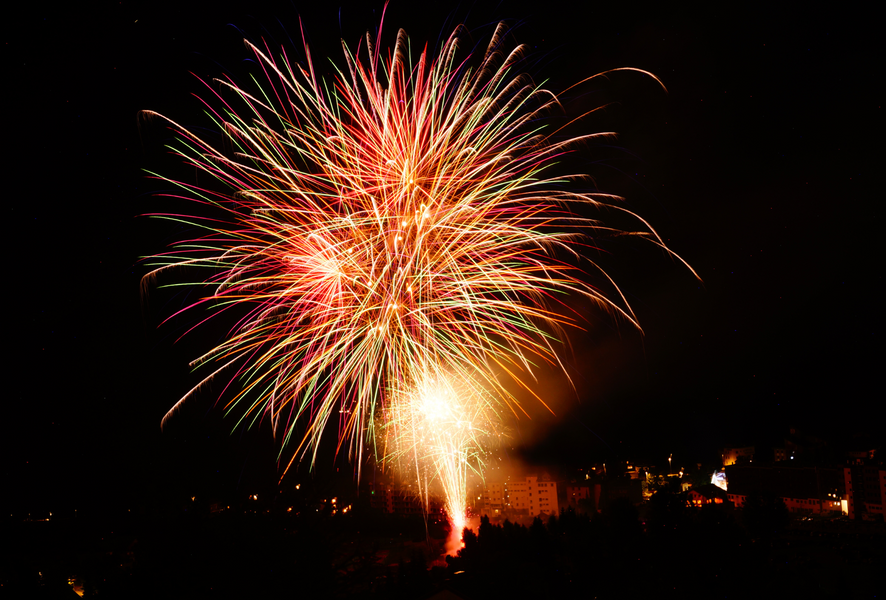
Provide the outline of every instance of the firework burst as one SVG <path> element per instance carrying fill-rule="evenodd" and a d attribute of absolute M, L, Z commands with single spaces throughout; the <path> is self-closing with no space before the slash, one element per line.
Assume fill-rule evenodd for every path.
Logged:
<path fill-rule="evenodd" d="M 206 233 L 156 257 L 147 284 L 167 269 L 204 266 L 200 298 L 184 310 L 204 308 L 215 314 L 242 306 L 226 339 L 191 363 L 211 371 L 164 416 L 164 423 L 209 380 L 221 377 L 239 384 L 226 406 L 248 422 L 269 418 L 284 447 L 295 445 L 294 457 L 315 456 L 323 432 L 333 426 L 359 468 L 367 448 L 400 464 L 415 463 L 416 477 L 437 477 L 448 493 L 450 515 L 463 514 L 465 469 L 482 469 L 482 438 L 503 411 L 520 409 L 505 385 L 512 380 L 529 389 L 538 361 L 559 364 L 554 348 L 568 319 L 557 309 L 558 297 L 578 294 L 637 325 L 620 291 L 606 295 L 588 283 L 584 273 L 592 269 L 612 283 L 593 263 L 581 270 L 578 248 L 590 236 L 625 234 L 572 211 L 574 204 L 619 209 L 615 196 L 568 192 L 570 177 L 549 178 L 547 169 L 576 143 L 610 135 L 600 132 L 562 140 L 544 131 L 542 118 L 560 107 L 556 97 L 516 70 L 525 49 L 502 52 L 505 28 L 499 25 L 481 59 L 459 58 L 457 29 L 433 59 L 425 48 L 414 63 L 407 36 L 400 30 L 394 49 L 384 58 L 369 36 L 354 54 L 344 45 L 345 66 L 328 83 L 318 76 L 307 47 L 303 64 L 248 43 L 267 81 L 251 92 L 226 79 L 207 86 L 217 98 L 205 104 L 226 142 L 218 148 L 167 118 L 179 135 L 173 150 L 185 161 L 223 184 L 224 193 L 176 181 L 185 197 L 213 207 L 214 216 L 157 215 L 191 224 Z M 664 248 L 663 242 L 639 217 L 637 234 Z"/>

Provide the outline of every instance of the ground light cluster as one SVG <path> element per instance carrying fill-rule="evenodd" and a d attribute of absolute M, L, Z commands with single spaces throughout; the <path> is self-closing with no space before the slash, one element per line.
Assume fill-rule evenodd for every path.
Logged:
<path fill-rule="evenodd" d="M 466 52 L 459 27 L 436 52 L 414 51 L 405 32 L 399 30 L 393 49 L 384 52 L 369 34 L 352 50 L 343 43 L 344 64 L 324 79 L 307 46 L 299 59 L 246 42 L 262 73 L 247 87 L 228 79 L 207 82 L 206 112 L 223 136 L 222 144 L 206 141 L 191 130 L 153 112 L 178 133 L 170 149 L 216 184 L 176 181 L 177 195 L 196 203 L 192 214 L 156 214 L 202 232 L 153 257 L 144 285 L 190 285 L 199 291 L 199 298 L 184 308 L 201 323 L 227 312 L 234 323 L 224 340 L 190 363 L 205 375 L 164 417 L 164 423 L 209 382 L 221 379 L 225 409 L 247 426 L 268 418 L 279 438 L 283 463 L 315 458 L 322 435 L 332 429 L 358 469 L 370 455 L 413 479 L 426 503 L 432 493 L 443 492 L 449 518 L 459 533 L 465 522 L 465 477 L 472 471 L 482 475 L 487 448 L 499 438 L 503 415 L 522 411 L 513 394 L 515 384 L 533 394 L 534 371 L 544 364 L 562 368 L 558 356 L 564 326 L 574 324 L 562 299 L 577 295 L 636 326 L 634 314 L 615 283 L 589 258 L 598 238 L 631 234 L 669 251 L 645 221 L 619 205 L 620 198 L 575 186 L 586 175 L 552 172 L 564 155 L 611 132 L 596 132 L 569 137 L 548 122 L 563 111 L 558 98 L 521 71 L 525 47 L 508 47 L 505 25 L 498 25 L 484 52 Z M 591 215 L 618 214 L 631 218 L 635 229 L 616 228 Z"/>

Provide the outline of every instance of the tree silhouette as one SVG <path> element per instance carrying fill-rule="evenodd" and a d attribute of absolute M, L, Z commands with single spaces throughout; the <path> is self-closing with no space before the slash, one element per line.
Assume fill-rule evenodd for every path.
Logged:
<path fill-rule="evenodd" d="M 790 519 L 789 512 L 783 500 L 779 497 L 772 493 L 756 493 L 748 496 L 744 507 L 742 516 L 744 524 L 748 531 L 754 538 L 770 540 L 787 527 Z"/>

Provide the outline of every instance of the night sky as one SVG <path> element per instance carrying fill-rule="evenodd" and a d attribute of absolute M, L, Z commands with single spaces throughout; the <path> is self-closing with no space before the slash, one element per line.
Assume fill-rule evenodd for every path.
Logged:
<path fill-rule="evenodd" d="M 704 280 L 702 285 L 680 264 L 636 244 L 610 244 L 606 263 L 630 300 L 646 335 L 593 312 L 566 357 L 578 391 L 555 393 L 556 418 L 532 408 L 533 420 L 515 425 L 512 455 L 540 463 L 571 464 L 614 456 L 707 461 L 721 445 L 749 443 L 796 425 L 829 437 L 876 430 L 883 322 L 880 232 L 883 194 L 877 165 L 883 157 L 882 64 L 870 15 L 709 8 L 705 11 L 612 3 L 575 10 L 560 2 L 465 4 L 392 2 L 381 43 L 391 47 L 398 27 L 406 29 L 416 46 L 437 40 L 463 21 L 483 46 L 499 19 L 511 24 L 510 46 L 524 42 L 532 48 L 524 68 L 554 92 L 603 70 L 630 65 L 654 72 L 668 88 L 667 95 L 647 78 L 622 74 L 591 84 L 566 104 L 571 112 L 612 101 L 611 107 L 587 123 L 588 130 L 615 129 L 619 140 L 587 149 L 586 166 L 602 189 L 625 196 L 627 206 L 643 215 Z M 12 13 L 5 36 L 5 215 L 13 239 L 6 245 L 5 310 L 7 322 L 2 467 L 7 510 L 129 504 L 190 481 L 230 489 L 277 485 L 274 447 L 267 429 L 229 434 L 234 422 L 213 409 L 211 395 L 193 405 L 161 436 L 159 419 L 194 382 L 186 362 L 216 342 L 214 329 L 175 342 L 181 329 L 157 325 L 185 299 L 161 292 L 140 298 L 141 256 L 161 251 L 178 236 L 175 228 L 139 216 L 157 210 L 162 185 L 143 176 L 143 168 L 189 176 L 163 149 L 169 134 L 159 123 L 139 123 L 138 110 L 152 109 L 186 125 L 207 126 L 197 99 L 203 78 L 253 73 L 242 37 L 300 51 L 299 14 L 317 65 L 328 55 L 340 62 L 340 37 L 353 44 L 380 19 L 381 2 L 318 8 L 289 3 L 104 2 L 87 9 L 33 3 Z M 563 390 L 562 382 L 541 382 L 544 390 Z"/>

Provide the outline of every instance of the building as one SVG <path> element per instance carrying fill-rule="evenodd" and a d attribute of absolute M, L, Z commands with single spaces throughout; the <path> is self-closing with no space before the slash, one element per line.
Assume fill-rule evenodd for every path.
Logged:
<path fill-rule="evenodd" d="M 813 463 L 822 463 L 836 458 L 832 453 L 828 443 L 824 440 L 809 434 L 796 428 L 790 428 L 788 436 L 784 440 L 784 454 L 786 460 L 800 460 Z"/>
<path fill-rule="evenodd" d="M 554 515 L 559 514 L 561 502 L 558 498 L 558 484 L 545 474 L 540 481 L 536 475 L 519 478 L 509 477 L 506 483 L 498 482 L 488 482 L 483 490 L 478 494 L 480 499 L 478 509 L 479 515 L 493 517 Z"/>
<path fill-rule="evenodd" d="M 539 482 L 538 476 L 529 476 L 522 479 L 511 479 L 507 485 L 507 501 L 510 511 L 531 516 L 536 516 L 544 514 L 551 515 L 559 515 L 559 508 L 557 496 L 557 483 L 546 478 Z"/>
<path fill-rule="evenodd" d="M 804 465 L 792 461 L 775 465 L 733 465 L 726 468 L 726 477 L 728 481 L 727 497 L 738 508 L 743 507 L 751 494 L 770 493 L 782 498 L 790 513 L 803 514 L 840 514 L 843 510 L 842 501 L 845 494 L 845 486 L 842 469 L 835 467 L 825 467 Z"/>
<path fill-rule="evenodd" d="M 590 501 L 594 498 L 591 486 L 587 484 L 575 484 L 565 486 L 565 504 L 577 510 L 583 501 Z"/>
<path fill-rule="evenodd" d="M 489 483 L 481 493 L 482 503 L 480 510 L 481 516 L 499 516 L 506 510 L 507 502 L 505 484 L 501 483 Z"/>
<path fill-rule="evenodd" d="M 755 446 L 749 446 L 747 447 L 730 447 L 724 448 L 721 455 L 723 467 L 730 466 L 738 463 L 739 462 L 751 462 L 755 452 Z"/>
<path fill-rule="evenodd" d="M 863 461 L 851 460 L 850 465 L 843 468 L 846 496 L 847 512 L 850 519 L 884 521 L 884 507 L 886 507 L 886 472 L 882 463 L 877 464 L 872 461 Z M 867 464 L 857 464 L 860 462 L 867 462 Z"/>
<path fill-rule="evenodd" d="M 730 502 L 726 491 L 715 485 L 711 484 L 705 484 L 688 490 L 686 497 L 689 505 L 695 507 L 701 507 L 705 505 L 715 504 L 722 505 Z"/>

